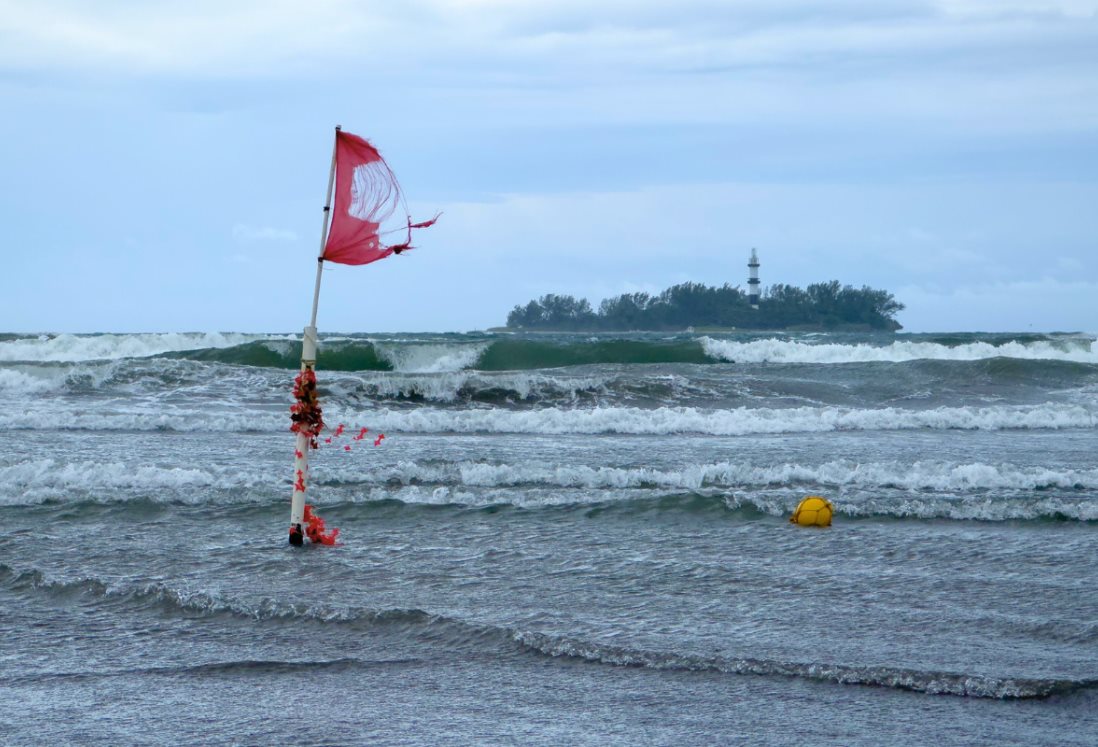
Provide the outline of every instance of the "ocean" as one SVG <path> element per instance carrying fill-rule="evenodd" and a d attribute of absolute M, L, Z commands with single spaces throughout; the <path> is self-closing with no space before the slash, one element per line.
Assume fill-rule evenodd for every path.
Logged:
<path fill-rule="evenodd" d="M 1098 346 L 1092 336 L 1067 334 L 368 334 L 322 335 L 317 377 L 326 422 L 347 431 L 312 453 L 308 496 L 343 545 L 293 548 L 286 543 L 294 445 L 288 412 L 300 345 L 292 334 L 0 335 L 0 422 L 7 446 L 0 455 L 0 744 L 7 745 L 650 745 L 1098 745 Z M 792 526 L 788 516 L 806 495 L 822 495 L 835 505 L 830 528 Z"/>

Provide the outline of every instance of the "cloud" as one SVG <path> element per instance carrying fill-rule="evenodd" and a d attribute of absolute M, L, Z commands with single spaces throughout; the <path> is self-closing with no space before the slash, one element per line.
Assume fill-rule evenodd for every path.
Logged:
<path fill-rule="evenodd" d="M 319 70 L 334 61 L 355 59 L 359 70 L 385 70 L 389 76 L 431 68 L 442 74 L 493 71 L 503 79 L 572 70 L 597 80 L 608 72 L 634 74 L 794 65 L 813 71 L 825 57 L 851 60 L 912 55 L 928 64 L 950 50 L 999 48 L 1008 52 L 1031 42 L 1060 51 L 1066 43 L 1087 48 L 1095 40 L 1094 13 L 1098 3 L 1082 0 L 1008 1 L 988 0 L 848 0 L 828 3 L 826 14 L 808 0 L 728 2 L 689 0 L 677 3 L 618 0 L 594 4 L 583 0 L 515 3 L 508 0 L 425 0 L 403 3 L 320 0 L 307 4 L 285 0 L 195 1 L 176 5 L 136 2 L 100 2 L 92 6 L 72 0 L 0 1 L 0 31 L 7 43 L 0 57 L 5 64 L 44 67 L 102 66 L 121 72 L 198 74 L 218 77 L 280 75 L 305 68 Z"/>
<path fill-rule="evenodd" d="M 833 128 L 888 134 L 900 145 L 914 138 L 1032 134 L 1049 137 L 1098 129 L 1098 83 L 1092 52 L 1098 45 L 1098 20 L 1084 12 L 1095 3 L 1061 1 L 997 3 L 915 0 L 845 0 L 821 6 L 807 0 L 729 2 L 694 0 L 672 3 L 640 0 L 529 2 L 498 0 L 421 0 L 403 3 L 320 0 L 316 3 L 200 0 L 184 4 L 0 0 L 0 71 L 14 71 L 37 84 L 43 77 L 78 78 L 82 97 L 91 95 L 86 80 L 124 81 L 151 91 L 136 98 L 163 99 L 165 87 L 190 85 L 194 110 L 268 107 L 292 86 L 325 102 L 345 101 L 349 84 L 368 106 L 371 122 L 414 123 L 443 111 L 448 125 L 473 129 L 687 124 L 812 129 Z"/>
<path fill-rule="evenodd" d="M 659 290 L 678 280 L 743 283 L 750 247 L 759 247 L 764 284 L 826 280 L 912 290 L 910 317 L 930 324 L 948 304 L 970 304 L 978 320 L 1011 319 L 1008 285 L 1035 277 L 1093 281 L 1098 275 L 1095 160 L 1098 155 L 1098 3 L 1079 0 L 727 0 L 381 1 L 201 0 L 185 3 L 58 0 L 0 0 L 0 158 L 15 185 L 0 213 L 14 246 L 31 242 L 55 258 L 77 245 L 102 266 L 129 265 L 136 248 L 118 245 L 119 222 L 144 245 L 165 240 L 197 266 L 226 260 L 233 282 L 260 284 L 261 268 L 312 267 L 314 220 L 327 175 L 330 129 L 335 122 L 375 139 L 401 178 L 415 216 L 446 215 L 422 240 L 424 248 L 346 282 L 349 298 L 359 278 L 386 277 L 369 302 L 408 309 L 408 292 L 389 279 L 398 277 L 419 295 L 401 326 L 498 323 L 509 306 L 548 291 L 598 297 L 636 289 Z M 64 223 L 34 200 L 59 172 L 75 195 Z M 363 329 L 361 307 L 337 316 L 334 290 L 327 323 Z M 55 280 L 45 274 L 16 307 L 30 310 Z M 192 301 L 158 302 L 186 328 Z M 241 308 L 228 300 L 219 313 L 231 321 Z M 1067 288 L 1063 308 L 1083 314 Z M 966 325 L 959 313 L 941 323 Z"/>
<path fill-rule="evenodd" d="M 1098 3 L 1079 0 L 984 2 L 973 0 L 845 0 L 828 4 L 826 13 L 809 0 L 726 2 L 695 0 L 673 3 L 638 0 L 530 2 L 495 0 L 421 0 L 405 3 L 320 0 L 315 3 L 199 0 L 183 4 L 0 0 L 0 69 L 137 79 L 278 80 L 367 83 L 372 97 L 408 108 L 410 90 L 436 99 L 452 122 L 506 124 L 644 122 L 772 123 L 828 125 L 863 126 L 884 122 L 943 130 L 1006 131 L 1084 130 L 1098 126 L 1098 77 L 1094 76 L 1092 51 L 1098 43 L 1098 18 L 1088 14 Z"/>
<path fill-rule="evenodd" d="M 368 44 L 386 33 L 385 15 L 381 3 L 364 11 L 349 1 L 317 0 L 307 5 L 286 0 L 238 0 L 226 3 L 210 0 L 197 0 L 183 4 L 108 1 L 90 5 L 72 0 L 45 0 L 33 3 L 5 0 L 0 3 L 0 31 L 7 42 L 0 58 L 7 66 L 80 69 L 84 65 L 138 76 L 163 73 L 210 75 L 215 77 L 262 76 L 274 65 L 282 73 L 304 59 L 319 59 L 332 49 L 350 49 L 352 44 Z"/>

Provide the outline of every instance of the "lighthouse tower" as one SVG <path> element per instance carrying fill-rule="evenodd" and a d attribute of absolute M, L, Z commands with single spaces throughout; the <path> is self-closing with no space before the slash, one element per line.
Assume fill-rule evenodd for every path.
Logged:
<path fill-rule="evenodd" d="M 760 282 L 758 276 L 759 261 L 756 250 L 753 247 L 748 265 L 749 269 L 749 275 L 748 284 L 749 288 L 748 295 L 748 300 L 752 308 L 757 310 L 759 307 L 759 300 L 760 296 L 759 287 Z"/>

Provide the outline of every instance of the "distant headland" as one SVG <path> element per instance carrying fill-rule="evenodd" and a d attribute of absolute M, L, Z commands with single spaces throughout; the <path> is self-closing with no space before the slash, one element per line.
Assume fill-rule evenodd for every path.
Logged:
<path fill-rule="evenodd" d="M 887 291 L 841 284 L 836 280 L 808 285 L 805 289 L 783 284 L 771 285 L 760 295 L 756 279 L 750 294 L 728 284 L 716 288 L 693 282 L 675 285 L 657 295 L 631 293 L 604 300 L 595 312 L 589 301 L 566 295 L 549 294 L 523 305 L 515 306 L 508 315 L 506 325 L 510 329 L 557 331 L 617 331 L 646 330 L 659 331 L 707 328 L 771 330 L 804 330 L 897 331 L 902 328 L 894 316 L 906 307 Z"/>

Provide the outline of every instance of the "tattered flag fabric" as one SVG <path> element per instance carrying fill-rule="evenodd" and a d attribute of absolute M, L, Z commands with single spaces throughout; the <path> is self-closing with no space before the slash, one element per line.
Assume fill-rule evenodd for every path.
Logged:
<path fill-rule="evenodd" d="M 336 173 L 335 196 L 330 228 L 323 254 L 323 260 L 350 265 L 364 265 L 411 248 L 411 229 L 433 225 L 435 219 L 413 224 L 406 214 L 407 241 L 391 245 L 383 243 L 380 233 L 382 226 L 401 208 L 407 213 L 401 191 L 395 176 L 377 150 L 364 138 L 339 130 L 336 135 Z"/>
<path fill-rule="evenodd" d="M 336 134 L 336 178 L 334 210 L 323 256 L 325 260 L 342 264 L 363 265 L 383 258 L 392 253 L 380 242 L 379 231 L 381 224 L 391 217 L 401 203 L 399 187 L 393 174 L 377 150 L 365 139 L 339 130 Z"/>

